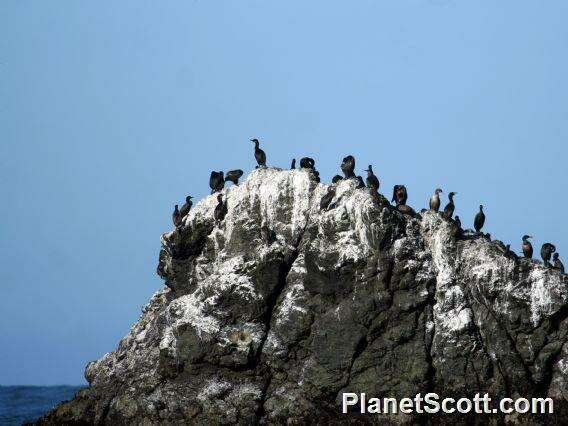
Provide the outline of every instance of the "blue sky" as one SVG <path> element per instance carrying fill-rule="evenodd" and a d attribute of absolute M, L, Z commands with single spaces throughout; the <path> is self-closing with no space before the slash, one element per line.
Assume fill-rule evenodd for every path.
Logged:
<path fill-rule="evenodd" d="M 0 243 L 0 349 L 0 384 L 82 384 L 85 363 L 113 350 L 139 316 L 141 308 L 163 282 L 155 275 L 161 234 L 171 228 L 171 208 L 189 193 L 198 199 L 207 194 L 209 171 L 254 167 L 250 137 L 260 137 L 270 165 L 288 167 L 291 157 L 313 156 L 326 182 L 336 173 L 342 156 L 355 154 L 359 170 L 372 163 L 386 194 L 398 183 L 407 185 L 411 206 L 424 208 L 434 187 L 456 192 L 456 212 L 470 228 L 479 203 L 486 205 L 486 230 L 518 251 L 522 234 L 535 235 L 535 247 L 550 240 L 568 257 L 568 237 L 565 226 L 568 137 L 568 50 L 567 1 L 362 1 L 145 1 L 57 2 L 5 0 L 0 3 Z"/>

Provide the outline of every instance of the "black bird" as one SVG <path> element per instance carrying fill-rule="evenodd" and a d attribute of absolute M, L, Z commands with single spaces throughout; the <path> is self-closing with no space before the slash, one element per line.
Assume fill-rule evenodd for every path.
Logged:
<path fill-rule="evenodd" d="M 344 178 L 339 175 L 335 175 L 332 179 L 332 183 L 335 184 L 342 180 L 344 180 L 342 179 Z"/>
<path fill-rule="evenodd" d="M 174 226 L 177 228 L 182 225 L 182 219 L 177 203 L 174 208 L 174 212 L 172 214 L 172 218 Z"/>
<path fill-rule="evenodd" d="M 517 254 L 513 252 L 510 248 L 510 244 L 509 243 L 506 247 L 505 254 L 504 252 L 505 257 L 515 260 L 518 258 Z"/>
<path fill-rule="evenodd" d="M 357 176 L 356 178 L 357 180 L 357 184 L 356 188 L 359 189 L 365 188 L 365 184 L 362 177 L 361 176 Z"/>
<path fill-rule="evenodd" d="M 445 206 L 444 210 L 443 217 L 447 219 L 451 219 L 453 215 L 455 209 L 455 205 L 453 199 L 454 195 L 458 194 L 455 192 L 450 192 L 448 195 L 449 201 L 447 205 Z"/>
<path fill-rule="evenodd" d="M 463 232 L 460 218 L 456 214 L 454 221 L 456 228 L 456 234 L 454 235 L 458 236 L 462 235 Z"/>
<path fill-rule="evenodd" d="M 355 168 L 355 158 L 350 155 L 344 158 L 343 159 L 341 165 L 341 169 L 345 176 L 345 178 L 355 178 L 354 170 Z"/>
<path fill-rule="evenodd" d="M 434 195 L 432 195 L 429 202 L 430 210 L 437 212 L 438 212 L 441 204 L 440 196 L 439 194 L 443 192 L 442 189 L 437 188 L 439 189 L 436 189 Z"/>
<path fill-rule="evenodd" d="M 313 169 L 314 169 L 315 165 L 315 160 L 309 157 L 302 157 L 300 161 L 300 168 Z"/>
<path fill-rule="evenodd" d="M 553 264 L 555 269 L 559 269 L 560 270 L 561 274 L 565 274 L 565 270 L 564 266 L 562 262 L 559 258 L 559 253 L 554 253 L 553 258 L 554 262 Z"/>
<path fill-rule="evenodd" d="M 239 169 L 235 170 L 228 171 L 225 177 L 225 182 L 230 181 L 235 185 L 238 185 L 239 178 L 243 175 L 243 171 Z"/>
<path fill-rule="evenodd" d="M 479 233 L 482 228 L 483 228 L 485 220 L 485 215 L 483 211 L 483 205 L 479 205 L 479 211 L 476 215 L 474 219 L 474 227 L 477 233 Z"/>
<path fill-rule="evenodd" d="M 223 202 L 223 196 L 224 195 L 220 194 L 217 197 L 218 203 L 214 211 L 214 218 L 217 225 L 219 225 L 224 219 L 227 213 L 227 208 L 226 203 Z"/>
<path fill-rule="evenodd" d="M 335 196 L 336 194 L 336 190 L 334 187 L 330 186 L 331 187 L 328 187 L 327 193 L 323 196 L 320 202 L 320 210 L 324 210 L 328 208 L 331 202 Z"/>
<path fill-rule="evenodd" d="M 313 169 L 313 173 L 315 177 L 316 182 L 319 183 L 321 182 L 319 170 L 318 172 L 317 170 Z"/>
<path fill-rule="evenodd" d="M 266 156 L 265 152 L 261 149 L 259 147 L 259 140 L 255 138 L 254 138 L 250 140 L 254 143 L 255 147 L 254 155 L 257 162 L 257 166 L 256 168 L 262 167 L 266 167 Z"/>
<path fill-rule="evenodd" d="M 556 247 L 552 244 L 550 243 L 546 243 L 542 245 L 541 250 L 541 256 L 544 262 L 544 266 L 550 267 L 550 263 L 549 262 L 553 253 L 556 251 Z"/>
<path fill-rule="evenodd" d="M 528 235 L 524 235 L 522 238 L 522 250 L 525 258 L 527 258 L 531 259 L 533 255 L 533 247 L 531 243 L 531 242 L 527 240 L 532 237 Z"/>
<path fill-rule="evenodd" d="M 368 165 L 368 169 L 364 170 L 367 172 L 367 176 L 366 180 L 367 186 L 368 187 L 376 191 L 378 191 L 380 184 L 379 180 L 374 173 L 372 169 L 372 165 Z"/>
<path fill-rule="evenodd" d="M 417 215 L 414 209 L 409 206 L 405 204 L 398 204 L 396 208 L 397 210 L 406 215 L 413 216 L 411 217 L 416 217 Z"/>
<path fill-rule="evenodd" d="M 456 225 L 460 228 L 461 228 L 461 221 L 459 217 L 459 216 L 456 215 L 454 221 Z"/>
<path fill-rule="evenodd" d="M 407 191 L 405 186 L 403 185 L 395 185 L 393 188 L 393 196 L 391 201 L 396 203 L 396 205 L 402 205 L 406 204 L 408 197 Z"/>
<path fill-rule="evenodd" d="M 223 171 L 215 172 L 217 171 L 212 171 L 210 177 L 209 185 L 210 185 L 211 190 L 211 194 L 220 191 L 224 188 L 224 183 L 225 181 L 224 176 L 224 172 Z"/>
<path fill-rule="evenodd" d="M 293 158 L 291 164 L 291 168 L 292 170 L 296 168 L 296 160 L 297 159 Z"/>
<path fill-rule="evenodd" d="M 182 219 L 188 214 L 193 204 L 193 202 L 191 201 L 193 197 L 191 196 L 187 196 L 186 199 L 186 201 L 181 208 L 180 211 L 179 210 Z"/>

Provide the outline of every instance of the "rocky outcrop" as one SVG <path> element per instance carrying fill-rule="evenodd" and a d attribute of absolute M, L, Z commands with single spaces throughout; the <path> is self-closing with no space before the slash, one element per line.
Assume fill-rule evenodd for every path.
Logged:
<path fill-rule="evenodd" d="M 336 423 L 419 424 L 427 422 L 462 425 L 463 417 L 425 418 L 420 415 L 379 415 L 341 414 L 340 405 L 342 392 L 364 392 L 369 396 L 403 398 L 434 391 L 443 396 L 471 396 L 477 392 L 488 392 L 495 398 L 506 396 L 550 396 L 556 400 L 555 415 L 545 418 L 496 415 L 476 418 L 477 423 L 513 422 L 543 424 L 557 419 L 568 396 L 568 289 L 563 276 L 534 260 L 510 258 L 500 242 L 457 233 L 454 225 L 431 211 L 416 219 L 398 213 L 382 196 L 373 196 L 368 189 L 357 189 L 356 179 L 336 183 L 336 194 L 328 210 L 320 211 L 320 200 L 329 185 L 318 184 L 308 170 L 257 169 L 240 185 L 224 190 L 229 213 L 219 227 L 214 224 L 215 195 L 205 198 L 190 212 L 181 228 L 163 235 L 158 270 L 166 285 L 148 303 L 140 318 L 115 351 L 86 366 L 86 377 L 90 384 L 71 401 L 60 405 L 40 421 L 47 423 L 82 422 L 112 424 L 277 424 Z"/>

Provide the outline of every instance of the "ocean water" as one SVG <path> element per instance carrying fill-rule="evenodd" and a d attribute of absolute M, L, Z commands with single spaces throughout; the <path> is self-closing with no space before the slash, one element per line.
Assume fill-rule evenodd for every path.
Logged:
<path fill-rule="evenodd" d="M 74 395 L 82 387 L 72 386 L 0 386 L 0 425 L 20 425 L 25 422 L 29 422 L 38 418 L 59 403 L 63 401 L 71 399 Z"/>

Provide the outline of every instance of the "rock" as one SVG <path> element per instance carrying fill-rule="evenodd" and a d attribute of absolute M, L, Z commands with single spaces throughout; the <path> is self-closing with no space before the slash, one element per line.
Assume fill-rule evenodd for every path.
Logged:
<path fill-rule="evenodd" d="M 531 260 L 507 258 L 497 242 L 456 234 L 453 224 L 432 211 L 413 218 L 400 213 L 381 196 L 357 187 L 354 178 L 338 181 L 331 209 L 321 212 L 319 202 L 329 186 L 317 183 L 309 170 L 256 169 L 241 185 L 221 190 L 229 208 L 224 222 L 216 227 L 213 216 L 217 195 L 205 198 L 192 209 L 178 229 L 163 235 L 158 270 L 166 285 L 153 296 L 137 322 L 115 351 L 88 365 L 85 374 L 90 386 L 40 419 L 41 425 L 74 422 L 113 424 L 269 424 L 344 423 L 423 424 L 425 419 L 417 415 L 341 415 L 342 392 L 365 393 L 369 396 L 403 398 L 435 391 L 442 396 L 472 397 L 476 392 L 488 393 L 495 399 L 507 396 L 555 398 L 555 415 L 547 420 L 560 419 L 568 396 L 568 288 L 560 273 Z M 474 418 L 480 424 L 496 424 L 505 420 L 525 424 L 544 424 L 542 418 L 497 415 Z M 438 421 L 443 424 L 463 424 L 464 417 L 447 416 Z"/>

